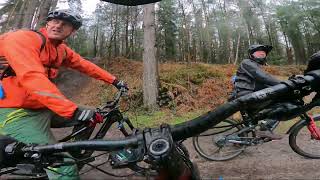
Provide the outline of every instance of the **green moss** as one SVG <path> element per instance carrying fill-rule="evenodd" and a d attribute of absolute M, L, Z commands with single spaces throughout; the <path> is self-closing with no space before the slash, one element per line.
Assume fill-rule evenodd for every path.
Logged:
<path fill-rule="evenodd" d="M 154 127 L 166 122 L 163 120 L 165 116 L 165 112 L 159 111 L 157 111 L 152 114 L 141 113 L 137 114 L 133 113 L 132 112 L 128 114 L 128 116 L 130 120 L 134 125 L 136 127 L 141 128 L 150 127 Z"/>
<path fill-rule="evenodd" d="M 190 82 L 197 85 L 201 84 L 206 79 L 217 77 L 222 77 L 222 74 L 218 72 L 211 70 L 203 65 L 199 64 L 194 64 L 196 65 L 186 66 L 182 68 L 176 69 L 174 70 L 176 71 L 166 71 L 161 73 L 160 76 L 160 80 L 165 81 L 163 82 L 174 84 L 178 84 L 183 86 L 187 86 L 188 82 Z"/>
<path fill-rule="evenodd" d="M 128 117 L 135 126 L 136 127 L 142 128 L 149 127 L 156 127 L 160 125 L 161 124 L 165 123 L 173 125 L 174 124 L 178 124 L 183 122 L 188 121 L 201 115 L 205 113 L 205 111 L 201 110 L 203 111 L 198 111 L 185 113 L 181 116 L 175 115 L 169 112 L 158 111 L 153 113 L 154 114 L 139 114 L 129 113 Z"/>

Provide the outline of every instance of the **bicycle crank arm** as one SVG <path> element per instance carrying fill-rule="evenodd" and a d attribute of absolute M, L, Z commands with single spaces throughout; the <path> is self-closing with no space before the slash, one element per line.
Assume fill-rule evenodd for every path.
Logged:
<path fill-rule="evenodd" d="M 227 140 L 227 142 L 237 144 L 247 145 L 249 146 L 252 144 L 249 142 L 244 141 L 232 140 Z"/>

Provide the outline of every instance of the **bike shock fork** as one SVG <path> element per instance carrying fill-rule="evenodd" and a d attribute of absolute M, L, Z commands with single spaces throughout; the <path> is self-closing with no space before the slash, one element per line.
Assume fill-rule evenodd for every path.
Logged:
<path fill-rule="evenodd" d="M 317 127 L 313 117 L 308 115 L 308 117 L 307 115 L 309 121 L 307 127 L 311 134 L 312 138 L 317 139 L 315 140 L 320 140 L 320 131 L 318 127 Z"/>

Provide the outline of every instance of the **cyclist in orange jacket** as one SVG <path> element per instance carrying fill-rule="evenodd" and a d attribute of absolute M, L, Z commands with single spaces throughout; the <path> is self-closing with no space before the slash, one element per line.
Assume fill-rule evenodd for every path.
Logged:
<path fill-rule="evenodd" d="M 4 70 L 1 81 L 4 96 L 0 100 L 0 133 L 14 138 L 25 143 L 34 143 L 41 144 L 54 143 L 55 140 L 50 130 L 51 121 L 55 121 L 57 117 L 66 121 L 90 121 L 95 115 L 94 110 L 81 108 L 65 97 L 51 80 L 56 78 L 59 67 L 63 66 L 75 69 L 96 79 L 104 81 L 105 83 L 112 84 L 119 89 L 123 87 L 127 89 L 127 85 L 105 70 L 86 60 L 67 46 L 63 41 L 76 32 L 82 26 L 82 17 L 69 10 L 56 10 L 48 13 L 46 25 L 37 32 L 29 30 L 21 30 L 10 32 L 0 36 L 0 68 Z M 59 173 L 66 174 L 70 174 L 67 179 L 78 179 L 78 173 L 74 166 L 66 166 L 47 173 L 50 179 L 55 179 L 60 178 Z"/>

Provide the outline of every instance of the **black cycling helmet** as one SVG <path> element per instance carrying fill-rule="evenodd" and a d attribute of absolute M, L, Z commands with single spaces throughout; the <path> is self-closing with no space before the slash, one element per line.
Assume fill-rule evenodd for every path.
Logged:
<path fill-rule="evenodd" d="M 46 20 L 49 21 L 52 19 L 59 19 L 67 21 L 71 23 L 76 30 L 77 30 L 81 27 L 82 23 L 82 19 L 80 15 L 68 9 L 65 9 L 61 10 L 56 10 L 49 12 Z"/>
<path fill-rule="evenodd" d="M 266 64 L 266 58 L 256 58 L 252 56 L 253 53 L 257 51 L 264 51 L 268 56 L 268 54 L 272 49 L 273 47 L 269 45 L 253 44 L 255 45 L 250 45 L 248 49 L 248 54 L 250 59 L 254 60 L 260 64 Z"/>
<path fill-rule="evenodd" d="M 310 56 L 310 58 L 308 63 L 307 68 L 304 72 L 304 73 L 308 73 L 307 72 L 320 69 L 320 51 L 317 52 Z"/>

